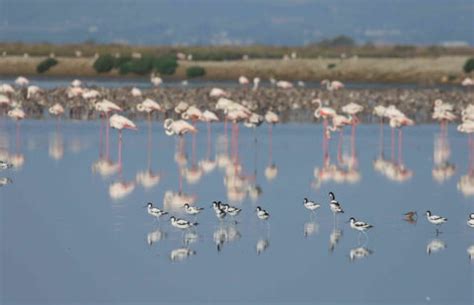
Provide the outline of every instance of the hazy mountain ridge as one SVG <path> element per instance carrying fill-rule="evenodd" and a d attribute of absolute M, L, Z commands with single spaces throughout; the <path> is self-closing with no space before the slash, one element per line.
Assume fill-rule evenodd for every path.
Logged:
<path fill-rule="evenodd" d="M 63 0 L 2 0 L 0 4 L 0 40 L 5 41 L 53 42 L 57 43 L 90 40 L 101 42 L 120 42 L 146 44 L 284 44 L 294 45 L 305 44 L 341 34 L 346 34 L 361 42 L 367 41 L 406 44 L 438 44 L 449 41 L 460 41 L 474 45 L 474 2 L 470 0 L 421 0 L 417 1 L 403 0 L 360 0 L 356 1 L 334 0 L 309 1 L 299 0 L 268 0 L 244 1 L 230 0 L 225 1 L 209 0 L 188 1 L 182 0 L 168 1 L 138 0 L 85 0 L 81 1 Z"/>

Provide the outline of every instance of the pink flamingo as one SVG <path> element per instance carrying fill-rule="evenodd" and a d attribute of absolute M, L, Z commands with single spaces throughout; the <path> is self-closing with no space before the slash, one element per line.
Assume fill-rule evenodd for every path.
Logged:
<path fill-rule="evenodd" d="M 324 107 L 322 106 L 322 102 L 320 99 L 316 99 L 311 102 L 319 105 L 318 106 L 317 108 L 314 112 L 314 116 L 316 119 L 323 118 L 323 148 L 324 158 L 326 159 L 328 156 L 328 118 L 330 118 L 336 115 L 336 111 L 333 108 L 329 107 Z"/>
<path fill-rule="evenodd" d="M 111 127 L 118 130 L 119 134 L 119 141 L 118 156 L 118 160 L 120 168 L 122 168 L 122 130 L 124 129 L 137 130 L 137 128 L 134 122 L 123 116 L 116 114 L 115 114 L 110 117 L 109 121 L 110 127 Z"/>
<path fill-rule="evenodd" d="M 455 114 L 453 114 L 453 112 L 454 108 L 452 104 L 444 103 L 441 99 L 437 99 L 434 103 L 434 108 L 432 116 L 433 119 L 439 121 L 441 127 L 442 133 L 446 135 L 447 133 L 447 125 L 448 123 L 453 121 L 457 118 Z"/>
<path fill-rule="evenodd" d="M 64 109 L 62 105 L 58 103 L 55 104 L 48 109 L 49 113 L 57 118 L 57 127 L 58 129 L 59 125 L 60 118 L 63 114 L 64 113 Z"/>
<path fill-rule="evenodd" d="M 326 86 L 326 88 L 328 91 L 332 91 L 339 90 L 344 88 L 344 84 L 341 82 L 336 80 L 332 81 L 326 79 L 322 81 L 321 80 L 321 85 L 324 86 Z"/>
<path fill-rule="evenodd" d="M 392 163 L 394 158 L 393 154 L 394 148 L 393 149 L 394 141 L 393 137 L 394 133 L 394 129 L 397 128 L 399 133 L 398 138 L 398 161 L 399 165 L 403 165 L 402 148 L 402 142 L 403 144 L 402 135 L 402 127 L 414 125 L 414 121 L 408 118 L 404 115 L 403 116 L 399 116 L 391 117 L 389 123 L 389 124 L 392 129 Z"/>
<path fill-rule="evenodd" d="M 211 123 L 219 121 L 219 120 L 216 114 L 208 110 L 205 110 L 202 115 L 200 119 L 202 121 L 207 123 L 207 147 L 208 155 L 207 157 L 209 158 L 211 143 Z"/>
<path fill-rule="evenodd" d="M 109 100 L 104 99 L 101 101 L 96 103 L 95 106 L 95 110 L 98 111 L 100 116 L 104 118 L 105 119 L 101 121 L 101 129 L 102 131 L 102 126 L 104 122 L 108 122 L 110 113 L 115 112 L 121 112 L 122 108 L 117 105 Z M 108 161 L 109 157 L 109 124 L 106 124 L 106 158 Z"/>

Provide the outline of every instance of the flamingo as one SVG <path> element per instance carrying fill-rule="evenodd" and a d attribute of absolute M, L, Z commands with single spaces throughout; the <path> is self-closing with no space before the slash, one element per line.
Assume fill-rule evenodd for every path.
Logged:
<path fill-rule="evenodd" d="M 254 91 L 257 90 L 260 82 L 260 78 L 256 77 L 253 79 L 253 89 Z"/>
<path fill-rule="evenodd" d="M 461 85 L 464 86 L 474 86 L 474 79 L 472 79 L 468 77 L 467 77 L 462 81 Z"/>
<path fill-rule="evenodd" d="M 267 124 L 269 124 L 269 129 L 270 145 L 271 147 L 272 137 L 272 126 L 280 122 L 279 117 L 277 114 L 269 110 L 268 110 L 265 115 L 264 118 Z"/>
<path fill-rule="evenodd" d="M 179 120 L 175 121 L 172 119 L 166 119 L 164 122 L 165 133 L 169 136 L 174 135 L 182 136 L 188 132 L 195 133 L 197 132 L 197 130 L 194 126 L 183 120 Z"/>
<path fill-rule="evenodd" d="M 25 117 L 25 112 L 20 108 L 15 108 L 9 111 L 8 112 L 8 116 L 14 120 L 17 121 L 23 120 Z"/>
<path fill-rule="evenodd" d="M 48 109 L 49 113 L 57 117 L 61 116 L 64 112 L 64 109 L 62 105 L 58 103 L 55 104 Z"/>
<path fill-rule="evenodd" d="M 344 88 L 344 84 L 341 82 L 336 80 L 332 81 L 326 79 L 322 81 L 321 80 L 321 85 L 326 86 L 326 89 L 329 91 L 333 91 L 338 90 Z"/>
<path fill-rule="evenodd" d="M 457 118 L 455 114 L 453 114 L 453 108 L 454 108 L 452 104 L 444 103 L 441 99 L 437 99 L 434 103 L 434 108 L 432 116 L 433 119 L 439 121 L 443 133 L 447 133 L 447 123 L 454 121 Z"/>
<path fill-rule="evenodd" d="M 323 149 L 324 157 L 327 158 L 328 154 L 328 118 L 331 118 L 336 115 L 336 111 L 333 108 L 329 107 L 323 107 L 322 105 L 322 101 L 318 98 L 319 99 L 315 99 L 311 102 L 314 104 L 318 104 L 318 106 L 314 112 L 314 116 L 316 119 L 323 118 Z"/>
<path fill-rule="evenodd" d="M 402 127 L 414 125 L 414 121 L 410 119 L 403 114 L 402 115 L 394 116 L 390 117 L 390 119 L 389 124 L 392 129 L 392 160 L 393 158 L 393 153 L 394 147 L 393 149 L 394 137 L 393 139 L 394 133 L 394 129 L 396 128 L 399 130 L 398 149 L 399 165 L 403 164 L 402 159 Z"/>
<path fill-rule="evenodd" d="M 177 106 L 176 105 L 174 109 L 175 113 L 180 114 L 184 113 L 189 107 L 189 106 L 186 102 L 182 101 L 180 101 Z"/>
<path fill-rule="evenodd" d="M 293 84 L 290 82 L 282 80 L 278 81 L 277 80 L 276 85 L 277 87 L 283 89 L 289 89 L 293 88 Z"/>
<path fill-rule="evenodd" d="M 4 114 L 4 110 L 3 109 L 8 109 L 9 105 L 10 107 L 11 102 L 10 97 L 9 99 L 6 95 L 0 94 L 0 108 L 2 108 L 2 112 L 1 111 L 2 116 Z"/>
<path fill-rule="evenodd" d="M 26 78 L 22 76 L 18 76 L 20 77 L 16 78 L 15 83 L 16 85 L 21 86 L 27 86 L 29 84 L 29 80 Z"/>
<path fill-rule="evenodd" d="M 11 85 L 7 84 L 4 84 L 0 85 L 0 93 L 3 93 L 8 95 L 8 94 L 10 95 L 14 93 L 15 91 L 13 87 Z"/>
<path fill-rule="evenodd" d="M 474 104 L 470 104 L 464 108 L 461 113 L 462 115 L 462 120 L 465 121 L 474 121 Z"/>
<path fill-rule="evenodd" d="M 249 84 L 249 80 L 248 78 L 244 76 L 240 76 L 238 79 L 238 81 L 240 85 L 244 85 L 245 86 Z"/>
<path fill-rule="evenodd" d="M 71 86 L 74 87 L 79 87 L 83 84 L 82 83 L 80 80 L 76 79 L 75 79 L 71 82 Z"/>
<path fill-rule="evenodd" d="M 163 80 L 159 77 L 154 74 L 152 74 L 150 78 L 151 83 L 155 86 L 160 86 L 163 82 Z"/>
<path fill-rule="evenodd" d="M 150 124 L 151 118 L 151 113 L 155 111 L 163 112 L 163 110 L 160 104 L 159 104 L 155 101 L 151 99 L 147 98 L 136 106 L 138 111 L 141 112 L 146 112 L 147 114 L 148 121 Z"/>
<path fill-rule="evenodd" d="M 141 97 L 142 95 L 142 94 L 141 90 L 135 87 L 134 86 L 131 90 L 131 95 L 134 97 Z"/>
<path fill-rule="evenodd" d="M 106 99 L 104 99 L 101 101 L 96 103 L 95 106 L 95 110 L 99 112 L 100 116 L 103 116 L 105 121 L 108 122 L 109 120 L 109 114 L 113 112 L 121 112 L 122 110 L 123 109 L 116 104 Z M 109 157 L 109 124 L 107 124 L 106 127 L 106 158 L 108 161 Z M 102 135 L 102 130 L 101 132 L 101 137 Z M 102 126 L 101 124 L 101 128 L 103 128 Z"/>
<path fill-rule="evenodd" d="M 222 89 L 218 88 L 212 88 L 209 94 L 210 97 L 228 97 L 231 95 L 228 92 Z"/>
<path fill-rule="evenodd" d="M 111 127 L 118 130 L 119 134 L 119 143 L 118 160 L 120 168 L 122 168 L 122 130 L 124 129 L 137 130 L 137 128 L 134 122 L 123 116 L 116 114 L 115 114 L 110 117 L 109 121 L 110 127 Z"/>
<path fill-rule="evenodd" d="M 40 93 L 41 91 L 41 89 L 37 86 L 28 86 L 27 91 L 27 99 L 30 99 L 34 97 Z"/>

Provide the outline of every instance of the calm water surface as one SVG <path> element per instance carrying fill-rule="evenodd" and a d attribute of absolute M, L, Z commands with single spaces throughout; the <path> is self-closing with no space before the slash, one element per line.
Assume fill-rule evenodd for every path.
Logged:
<path fill-rule="evenodd" d="M 199 125 L 198 137 L 186 136 L 183 141 L 164 135 L 161 123 L 153 123 L 150 130 L 145 122 L 139 123 L 139 132 L 124 131 L 122 171 L 117 163 L 117 133 L 111 129 L 109 150 L 99 122 L 62 122 L 58 128 L 55 121 L 24 121 L 17 131 L 15 123 L 0 121 L 0 145 L 2 158 L 10 158 L 17 166 L 13 169 L 0 172 L 0 177 L 9 177 L 12 182 L 0 188 L 1 230 L 1 295 L 3 304 L 22 304 L 161 303 L 180 302 L 192 304 L 229 302 L 259 304 L 278 302 L 286 303 L 385 304 L 473 304 L 473 265 L 467 250 L 474 245 L 474 230 L 466 226 L 467 214 L 473 211 L 473 176 L 469 174 L 467 138 L 451 127 L 447 137 L 439 136 L 439 126 L 425 125 L 404 129 L 402 155 L 395 146 L 393 159 L 389 128 L 385 129 L 382 147 L 378 125 L 359 125 L 353 144 L 347 129 L 338 153 L 338 134 L 331 139 L 328 158 L 324 158 L 322 147 L 322 130 L 320 125 L 288 124 L 274 127 L 271 142 L 266 125 L 257 130 L 255 142 L 253 130 L 241 128 L 237 146 L 225 141 L 223 124 L 213 125 L 210 146 L 205 125 Z M 182 233 L 170 226 L 167 217 L 158 222 L 147 215 L 144 205 L 149 201 L 177 216 L 193 219 L 182 213 L 181 205 L 187 200 L 207 209 L 195 219 L 200 223 L 196 230 Z M 209 206 L 213 200 L 221 199 L 244 209 L 235 220 L 218 221 Z M 438 236 L 422 214 L 428 209 L 447 217 L 449 221 Z M 366 236 L 355 233 L 345 222 L 351 215 L 371 223 L 376 227 Z M 328 207 L 327 192 L 333 190 L 347 212 L 335 221 Z M 321 202 L 322 206 L 314 216 L 302 207 L 303 196 Z M 255 218 L 254 209 L 259 204 L 270 212 L 271 218 L 265 223 Z M 410 210 L 417 210 L 421 218 L 415 223 L 404 222 L 402 214 Z"/>

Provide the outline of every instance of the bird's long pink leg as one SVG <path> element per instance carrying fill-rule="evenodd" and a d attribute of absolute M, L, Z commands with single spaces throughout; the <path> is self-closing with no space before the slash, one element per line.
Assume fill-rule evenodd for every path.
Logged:
<path fill-rule="evenodd" d="M 109 160 L 110 160 L 109 143 L 109 128 L 110 130 L 109 117 L 108 112 L 106 112 L 105 115 L 106 133 L 106 159 Z"/>
<path fill-rule="evenodd" d="M 342 160 L 342 153 L 343 137 L 343 130 L 342 127 L 339 134 L 338 147 L 338 157 L 337 157 L 339 162 L 343 161 Z"/>
<path fill-rule="evenodd" d="M 184 155 L 184 140 L 183 136 L 179 136 L 179 142 L 178 147 L 179 155 L 182 156 Z M 182 175 L 181 169 L 179 165 L 178 166 L 179 186 L 179 193 L 182 193 L 183 186 Z"/>
<path fill-rule="evenodd" d="M 272 140 L 272 126 L 270 123 L 269 128 L 269 163 L 271 166 L 272 162 L 272 155 L 273 157 L 272 150 L 272 145 L 273 147 Z"/>
<path fill-rule="evenodd" d="M 196 134 L 197 133 L 193 132 L 193 136 L 192 151 L 192 158 L 191 156 L 192 162 L 192 166 L 194 167 L 196 164 Z M 193 127 L 196 128 L 196 120 L 193 119 Z"/>
<path fill-rule="evenodd" d="M 380 121 L 380 130 L 379 147 L 379 151 L 381 156 L 383 155 L 383 151 L 384 133 L 383 118 L 381 118 Z"/>
<path fill-rule="evenodd" d="M 236 163 L 238 163 L 239 153 L 239 126 L 237 122 L 236 125 L 236 130 L 235 147 L 235 155 Z"/>
<path fill-rule="evenodd" d="M 100 131 L 99 144 L 100 148 L 99 149 L 99 158 L 102 159 L 103 153 L 103 128 L 104 122 L 102 118 L 100 116 Z"/>
<path fill-rule="evenodd" d="M 147 160 L 148 170 L 151 170 L 151 162 L 152 138 L 152 126 L 150 118 L 150 113 L 148 116 L 148 130 L 147 149 Z"/>
<path fill-rule="evenodd" d="M 224 131 L 226 139 L 227 139 L 228 132 L 227 131 L 228 127 L 227 129 L 228 122 L 227 124 L 227 117 L 225 114 L 224 119 Z"/>
<path fill-rule="evenodd" d="M 391 130 L 391 159 L 393 164 L 395 160 L 395 141 L 394 136 L 395 138 L 395 131 L 393 127 Z"/>
<path fill-rule="evenodd" d="M 119 129 L 119 133 L 118 150 L 118 160 L 120 171 L 122 171 L 122 131 L 123 130 Z"/>
<path fill-rule="evenodd" d="M 399 129 L 398 150 L 398 161 L 399 165 L 402 165 L 403 163 L 403 156 L 402 147 L 403 143 L 402 132 L 402 128 Z"/>
<path fill-rule="evenodd" d="M 469 174 L 470 174 L 474 173 L 474 142 L 471 134 L 468 134 L 468 146 L 469 162 L 468 168 Z"/>
<path fill-rule="evenodd" d="M 327 140 L 328 142 L 327 136 L 327 132 L 328 124 L 327 119 L 324 119 L 323 122 L 323 153 L 325 160 L 328 155 L 328 145 Z"/>
<path fill-rule="evenodd" d="M 20 145 L 20 124 L 18 120 L 16 122 L 16 152 L 19 153 Z"/>
<path fill-rule="evenodd" d="M 211 124 L 209 120 L 207 123 L 207 159 L 210 159 L 211 141 Z"/>

